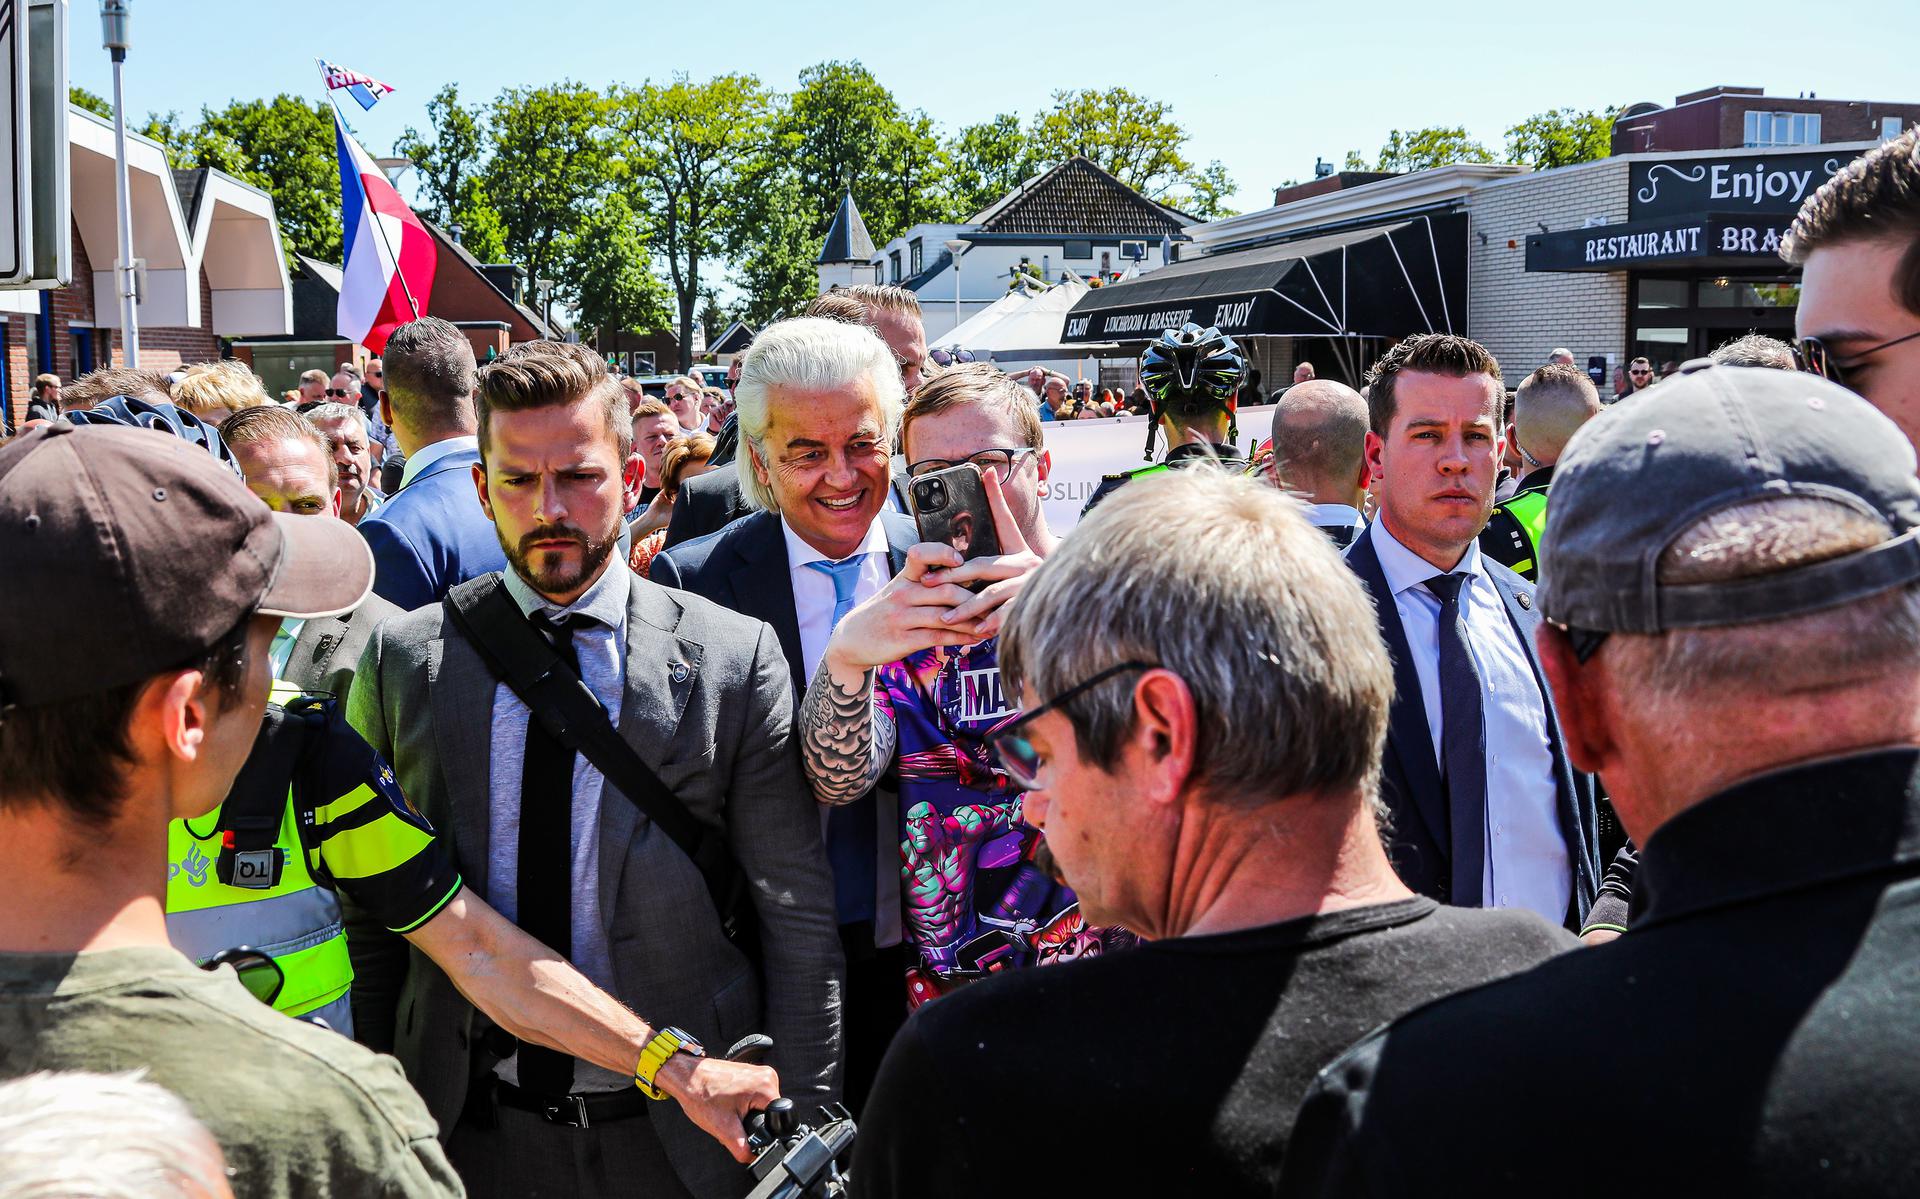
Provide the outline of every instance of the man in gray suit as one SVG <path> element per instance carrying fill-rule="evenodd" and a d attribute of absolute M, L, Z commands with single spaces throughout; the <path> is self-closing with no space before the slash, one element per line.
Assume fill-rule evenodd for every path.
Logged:
<path fill-rule="evenodd" d="M 840 956 L 818 819 L 791 740 L 792 688 L 779 642 L 769 626 L 633 576 L 614 552 L 624 512 L 636 502 L 642 474 L 621 394 L 594 359 L 563 346 L 522 347 L 480 371 L 478 489 L 509 563 L 503 590 L 577 670 L 629 744 L 696 819 L 723 836 L 749 884 L 764 947 L 752 961 L 727 938 L 700 873 L 675 843 L 585 760 L 553 739 L 511 690 L 497 681 L 442 606 L 423 607 L 378 628 L 362 661 L 349 710 L 353 725 L 394 764 L 403 790 L 450 839 L 467 884 L 661 1029 L 662 1059 L 643 1055 L 636 1078 L 683 1069 L 702 1043 L 716 1056 L 746 1033 L 769 1032 L 784 1092 L 809 1104 L 832 1097 L 838 1081 Z M 528 1045 L 512 1043 L 487 1026 L 439 970 L 416 954 L 399 1009 L 397 1054 L 440 1122 L 450 1156 L 474 1195 L 741 1194 L 751 1179 L 674 1105 L 649 1103 L 626 1077 Z"/>

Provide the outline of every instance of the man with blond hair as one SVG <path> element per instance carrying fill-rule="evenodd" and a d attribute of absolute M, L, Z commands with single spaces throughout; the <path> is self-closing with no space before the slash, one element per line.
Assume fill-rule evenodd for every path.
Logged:
<path fill-rule="evenodd" d="M 197 416 L 205 423 L 217 427 L 231 415 L 244 409 L 271 403 L 260 380 L 244 363 L 230 359 L 199 363 L 188 367 L 183 378 L 172 386 L 172 398 L 176 406 Z"/>

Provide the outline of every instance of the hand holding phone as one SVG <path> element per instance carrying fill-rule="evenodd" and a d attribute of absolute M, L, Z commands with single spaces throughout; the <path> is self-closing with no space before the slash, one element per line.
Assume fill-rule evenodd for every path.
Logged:
<path fill-rule="evenodd" d="M 910 496 L 921 541 L 949 545 L 960 553 L 963 561 L 1000 555 L 1002 548 L 983 478 L 978 468 L 970 463 L 963 463 L 918 477 L 911 481 Z M 967 586 L 977 593 L 987 582 L 978 579 Z"/>

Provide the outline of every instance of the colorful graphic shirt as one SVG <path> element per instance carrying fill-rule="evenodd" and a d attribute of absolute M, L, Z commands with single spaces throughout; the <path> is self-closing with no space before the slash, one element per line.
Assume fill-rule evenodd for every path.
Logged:
<path fill-rule="evenodd" d="M 916 1007 L 966 982 L 1004 970 L 1092 956 L 1134 942 L 1126 930 L 1086 928 L 1073 893 L 1036 863 L 1043 836 L 1023 820 L 1022 800 L 984 742 L 985 734 L 1014 711 L 1002 690 L 994 639 L 969 647 L 928 649 L 879 670 L 875 704 L 892 717 L 897 729 L 904 938 L 918 953 L 907 980 L 910 1005 Z"/>

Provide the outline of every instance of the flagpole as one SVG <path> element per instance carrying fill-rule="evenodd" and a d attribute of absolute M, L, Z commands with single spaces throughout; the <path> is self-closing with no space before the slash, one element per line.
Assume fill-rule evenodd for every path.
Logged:
<path fill-rule="evenodd" d="M 404 295 L 415 320 L 419 319 L 421 314 L 402 270 L 400 258 L 387 237 L 384 226 L 377 218 L 372 222 L 395 266 L 395 274 L 401 283 Z M 347 137 L 352 137 L 351 131 L 347 126 L 331 86 L 324 86 L 326 95 L 342 131 Z M 316 64 L 325 84 L 326 74 L 324 61 L 316 58 Z"/>

